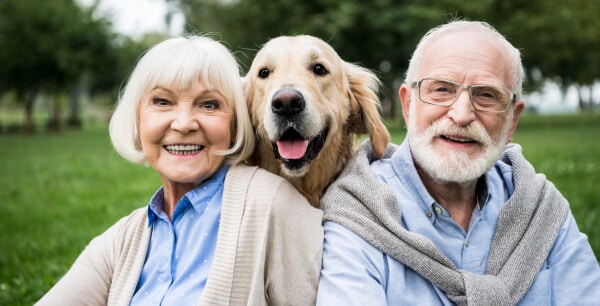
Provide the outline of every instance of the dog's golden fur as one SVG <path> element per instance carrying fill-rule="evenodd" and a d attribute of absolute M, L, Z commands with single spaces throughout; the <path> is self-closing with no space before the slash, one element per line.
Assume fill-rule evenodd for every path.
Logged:
<path fill-rule="evenodd" d="M 376 155 L 382 156 L 390 138 L 379 112 L 381 106 L 377 94 L 380 83 L 376 75 L 363 67 L 343 61 L 331 46 L 322 40 L 312 36 L 302 35 L 298 36 L 282 36 L 269 40 L 257 53 L 247 74 L 244 78 L 244 86 L 252 122 L 256 130 L 257 146 L 252 162 L 288 179 L 315 207 L 319 207 L 319 200 L 325 190 L 343 169 L 353 153 L 356 137 L 362 134 L 368 134 Z M 300 158 L 298 151 L 309 142 L 306 154 Z M 285 144 L 277 141 L 287 137 L 297 138 Z"/>

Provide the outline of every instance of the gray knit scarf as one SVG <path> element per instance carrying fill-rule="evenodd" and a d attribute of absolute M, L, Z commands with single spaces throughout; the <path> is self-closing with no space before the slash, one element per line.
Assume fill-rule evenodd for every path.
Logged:
<path fill-rule="evenodd" d="M 527 291 L 542 267 L 568 214 L 568 203 L 551 182 L 547 181 L 544 175 L 538 174 L 522 155 L 520 145 L 509 144 L 502 157 L 503 161 L 513 166 L 515 191 L 501 211 L 490 251 L 485 276 L 457 269 L 451 261 L 443 255 L 431 241 L 422 235 L 410 232 L 401 226 L 401 212 L 398 208 L 396 196 L 391 189 L 370 172 L 369 164 L 374 160 L 368 140 L 363 142 L 341 175 L 328 189 L 321 202 L 325 220 L 331 220 L 346 227 L 389 256 L 411 268 L 445 292 L 449 299 L 459 305 L 516 305 Z M 384 157 L 389 157 L 398 147 L 390 144 Z"/>

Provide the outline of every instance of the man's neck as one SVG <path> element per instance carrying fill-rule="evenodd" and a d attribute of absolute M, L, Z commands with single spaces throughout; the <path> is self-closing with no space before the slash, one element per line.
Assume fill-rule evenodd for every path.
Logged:
<path fill-rule="evenodd" d="M 432 178 L 421 169 L 417 169 L 423 183 L 426 189 L 435 200 L 447 210 L 453 220 L 466 231 L 467 233 L 473 211 L 477 204 L 477 195 L 476 191 L 477 187 L 477 180 L 467 183 L 445 182 L 441 182 Z"/>

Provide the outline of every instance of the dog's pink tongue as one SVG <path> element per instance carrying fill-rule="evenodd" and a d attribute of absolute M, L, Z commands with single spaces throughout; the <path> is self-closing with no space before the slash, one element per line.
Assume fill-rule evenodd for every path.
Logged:
<path fill-rule="evenodd" d="M 278 141 L 276 142 L 278 149 L 279 154 L 282 158 L 287 159 L 299 159 L 303 157 L 306 151 L 309 141 L 307 140 L 288 140 L 284 141 Z"/>

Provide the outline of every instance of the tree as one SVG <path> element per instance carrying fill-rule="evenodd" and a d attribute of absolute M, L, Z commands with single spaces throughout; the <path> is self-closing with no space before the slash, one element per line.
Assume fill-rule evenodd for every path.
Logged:
<path fill-rule="evenodd" d="M 523 56 L 529 82 L 530 88 L 534 89 L 542 82 L 549 80 L 557 81 L 565 91 L 569 86 L 592 86 L 600 74 L 600 60 L 597 55 L 600 51 L 600 36 L 598 32 L 600 28 L 600 21 L 596 15 L 600 9 L 600 2 L 585 0 L 561 1 L 557 0 L 537 1 L 518 1 L 514 2 L 497 0 L 489 10 L 496 13 L 489 16 L 501 31 L 513 39 L 513 43 L 522 49 Z M 580 101 L 581 110 L 585 110 L 589 102 Z"/>
<path fill-rule="evenodd" d="M 505 35 L 513 45 L 522 50 L 528 88 L 534 90 L 546 80 L 558 78 L 564 88 L 573 85 L 592 85 L 600 74 L 600 60 L 597 55 L 600 51 L 600 19 L 596 17 L 600 7 L 600 1 L 580 0 L 566 1 L 554 0 L 492 0 L 467 2 L 460 0 L 375 0 L 371 1 L 351 0 L 308 0 L 300 2 L 289 0 L 272 1 L 266 0 L 165 0 L 184 12 L 190 31 L 217 32 L 237 51 L 241 62 L 248 67 L 254 53 L 268 38 L 280 35 L 311 34 L 329 41 L 345 60 L 356 62 L 379 72 L 387 87 L 386 94 L 395 98 L 397 84 L 403 77 L 409 58 L 421 36 L 430 28 L 455 18 L 487 21 Z"/>
<path fill-rule="evenodd" d="M 231 45 L 244 67 L 249 67 L 254 54 L 269 38 L 281 35 L 311 34 L 328 41 L 344 60 L 360 64 L 377 72 L 381 64 L 385 62 L 390 69 L 380 74 L 388 88 L 392 88 L 396 75 L 401 74 L 409 53 L 402 50 L 406 44 L 397 41 L 407 37 L 402 33 L 403 27 L 414 28 L 415 24 L 408 24 L 403 21 L 404 11 L 402 5 L 394 5 L 392 0 L 369 1 L 351 0 L 344 1 L 326 0 L 312 0 L 299 2 L 291 0 L 272 1 L 268 0 L 247 0 L 231 1 L 209 0 L 168 0 L 179 6 L 184 13 L 190 30 L 221 33 L 223 39 Z M 383 95 L 388 95 L 391 90 L 385 90 Z M 392 105 L 392 114 L 396 113 Z M 393 23 L 398 19 L 400 23 Z"/>
<path fill-rule="evenodd" d="M 52 97 L 64 92 L 81 77 L 86 70 L 101 53 L 95 53 L 106 49 L 108 25 L 107 21 L 98 21 L 92 18 L 92 14 L 81 10 L 72 0 L 37 1 L 35 0 L 5 0 L 0 2 L 0 66 L 0 91 L 15 89 L 19 101 L 24 101 L 26 115 L 24 124 L 26 131 L 33 131 L 34 127 L 33 118 L 34 102 L 37 95 L 42 91 L 48 92 Z M 60 128 L 63 104 L 60 99 L 54 99 L 51 126 Z"/>
<path fill-rule="evenodd" d="M 365 1 L 359 0 L 312 0 L 300 2 L 289 0 L 276 1 L 262 0 L 245 0 L 231 1 L 209 0 L 167 0 L 178 6 L 184 14 L 191 29 L 207 32 L 222 32 L 223 39 L 238 48 L 238 56 L 246 68 L 254 55 L 247 52 L 256 50 L 271 37 L 280 35 L 311 34 L 328 41 L 346 61 L 357 63 L 378 73 L 385 85 L 382 95 L 384 105 L 388 108 L 387 115 L 393 118 L 397 111 L 397 99 L 396 90 L 403 77 L 410 56 L 418 40 L 428 29 L 453 17 L 439 10 L 450 1 L 436 0 L 428 2 L 404 0 L 387 0 Z M 481 9 L 481 5 L 473 4 L 470 10 Z"/>

